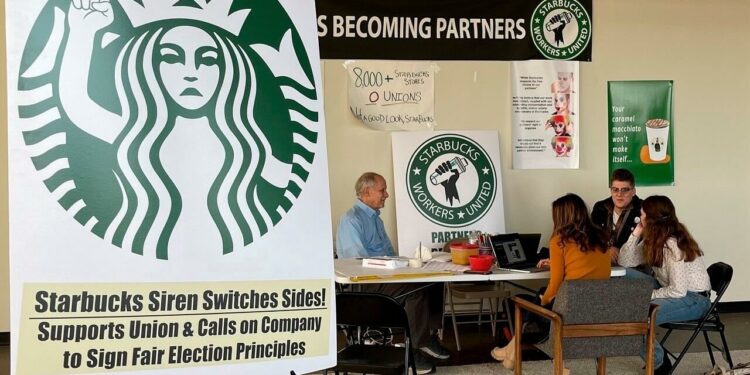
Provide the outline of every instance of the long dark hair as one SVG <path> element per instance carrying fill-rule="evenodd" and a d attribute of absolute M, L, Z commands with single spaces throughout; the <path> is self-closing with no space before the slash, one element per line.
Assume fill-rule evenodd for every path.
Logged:
<path fill-rule="evenodd" d="M 664 255 L 664 246 L 669 238 L 674 237 L 677 242 L 677 245 L 684 255 L 684 261 L 691 262 L 699 256 L 704 254 L 685 226 L 677 218 L 674 205 L 668 197 L 657 195 L 646 198 L 642 203 L 642 209 L 646 215 L 645 224 L 643 234 L 643 247 L 645 258 L 649 265 L 660 267 L 663 265 Z"/>
<path fill-rule="evenodd" d="M 599 251 L 603 253 L 607 252 L 607 245 L 606 236 L 603 230 L 591 221 L 586 205 L 582 199 L 577 195 L 570 193 L 555 200 L 552 205 L 553 227 L 553 234 L 560 236 L 560 244 L 562 248 L 566 242 L 572 242 L 578 245 L 582 252 L 595 251 Z"/>

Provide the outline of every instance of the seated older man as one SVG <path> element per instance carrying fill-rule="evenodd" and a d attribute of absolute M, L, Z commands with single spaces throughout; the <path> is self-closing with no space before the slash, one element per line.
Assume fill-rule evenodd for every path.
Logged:
<path fill-rule="evenodd" d="M 336 239 L 336 249 L 339 258 L 346 258 L 396 255 L 384 228 L 380 212 L 389 196 L 385 179 L 376 173 L 368 172 L 360 176 L 355 185 L 357 197 L 354 206 L 341 217 L 338 227 Z M 409 321 L 412 340 L 412 347 L 416 349 L 415 361 L 417 374 L 428 374 L 434 370 L 434 366 L 422 354 L 438 359 L 447 359 L 450 355 L 440 344 L 433 331 L 442 327 L 443 285 L 439 283 L 430 285 L 415 283 L 385 283 L 383 284 L 363 284 L 361 290 L 389 295 L 404 304 Z"/>

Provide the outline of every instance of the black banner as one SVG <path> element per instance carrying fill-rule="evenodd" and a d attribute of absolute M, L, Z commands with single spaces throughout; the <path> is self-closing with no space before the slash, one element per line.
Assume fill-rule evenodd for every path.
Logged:
<path fill-rule="evenodd" d="M 316 0 L 321 59 L 454 60 L 515 60 L 546 59 L 591 61 L 592 19 L 592 0 L 336 0 Z"/>

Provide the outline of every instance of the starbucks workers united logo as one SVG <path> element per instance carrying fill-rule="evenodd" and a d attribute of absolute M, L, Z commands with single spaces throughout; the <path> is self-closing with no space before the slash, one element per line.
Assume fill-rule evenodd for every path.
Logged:
<path fill-rule="evenodd" d="M 548 59 L 564 60 L 573 59 L 586 49 L 591 40 L 591 20 L 587 11 L 578 0 L 544 0 L 534 10 L 531 21 L 531 34 L 534 45 Z"/>
<path fill-rule="evenodd" d="M 134 253 L 165 259 L 188 248 L 220 255 L 237 251 L 263 236 L 286 216 L 304 187 L 317 149 L 319 105 L 309 57 L 291 18 L 277 1 L 199 0 L 50 0 L 42 9 L 27 39 L 20 66 L 18 91 L 20 126 L 34 166 L 54 199 L 87 230 L 106 241 Z"/>
<path fill-rule="evenodd" d="M 497 184 L 496 171 L 488 154 L 479 144 L 467 137 L 456 134 L 444 134 L 433 137 L 419 146 L 410 159 L 406 178 L 408 193 L 413 204 L 424 217 L 437 224 L 449 227 L 461 227 L 474 223 L 485 215 L 490 209 L 495 198 Z"/>

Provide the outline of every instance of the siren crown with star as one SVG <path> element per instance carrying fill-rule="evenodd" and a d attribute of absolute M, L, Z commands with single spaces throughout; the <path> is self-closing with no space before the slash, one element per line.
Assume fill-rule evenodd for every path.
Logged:
<path fill-rule="evenodd" d="M 250 9 L 240 9 L 230 12 L 234 0 L 146 0 L 121 0 L 120 4 L 135 28 L 148 24 L 173 19 L 196 20 L 217 26 L 237 36 L 242 28 L 250 12 Z"/>

